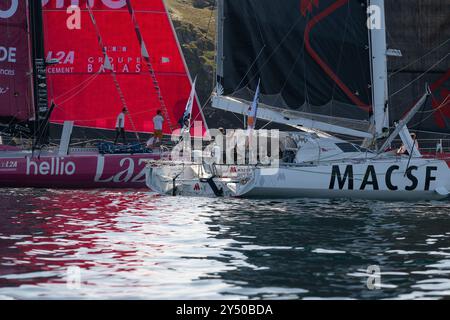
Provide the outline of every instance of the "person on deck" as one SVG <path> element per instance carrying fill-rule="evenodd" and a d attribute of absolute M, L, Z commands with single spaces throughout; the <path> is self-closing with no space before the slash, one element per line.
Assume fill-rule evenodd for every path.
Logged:
<path fill-rule="evenodd" d="M 409 155 L 409 154 L 408 150 L 404 144 L 397 150 L 397 154 L 400 155 Z M 411 138 L 412 138 L 414 142 L 414 146 L 413 149 L 415 150 L 419 150 L 419 145 L 417 139 L 417 137 L 415 133 L 411 133 Z"/>
<path fill-rule="evenodd" d="M 181 129 L 185 129 L 185 128 L 189 127 L 189 117 L 185 117 L 184 115 L 179 119 L 178 124 L 179 124 Z"/>
<path fill-rule="evenodd" d="M 120 135 L 122 137 L 124 145 L 125 144 L 126 144 L 125 123 L 125 116 L 127 112 L 127 108 L 125 106 L 122 110 L 122 112 L 117 116 L 116 125 L 116 134 L 114 144 L 118 144 L 117 143 Z"/>
<path fill-rule="evenodd" d="M 154 127 L 154 135 L 153 140 L 152 147 L 154 147 L 158 145 L 162 142 L 163 134 L 163 124 L 165 120 L 160 109 L 159 111 L 158 109 L 157 113 L 153 119 Z"/>

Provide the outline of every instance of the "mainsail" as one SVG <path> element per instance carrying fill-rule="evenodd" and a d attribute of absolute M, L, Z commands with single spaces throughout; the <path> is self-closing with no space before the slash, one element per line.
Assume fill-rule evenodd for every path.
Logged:
<path fill-rule="evenodd" d="M 371 78 L 369 52 L 369 35 L 367 27 L 367 5 L 365 0 L 286 0 L 282 1 L 262 0 L 221 0 L 219 8 L 218 63 L 218 82 L 226 95 L 250 101 L 259 79 L 261 79 L 261 101 L 266 104 L 285 109 L 317 114 L 331 117 L 335 116 L 359 120 L 369 120 L 371 111 Z"/>
<path fill-rule="evenodd" d="M 420 141 L 429 138 L 435 143 L 435 137 L 447 138 L 450 133 L 450 41 L 449 2 L 445 0 L 414 1 L 408 0 L 397 0 L 395 1 L 386 1 L 387 24 L 389 32 L 388 41 L 394 46 L 402 51 L 403 57 L 389 59 L 390 86 L 391 102 L 391 119 L 395 121 L 401 118 L 414 104 L 424 92 L 426 83 L 430 86 L 432 97 L 428 103 L 412 120 L 409 125 L 411 129 L 425 132 L 418 135 Z"/>
<path fill-rule="evenodd" d="M 150 58 L 152 70 L 148 70 L 148 64 L 143 61 L 141 43 L 136 39 L 134 23 L 128 9 L 126 0 L 112 1 L 101 0 L 93 1 L 62 1 L 48 0 L 44 2 L 44 24 L 46 43 L 47 59 L 59 59 L 60 63 L 47 68 L 49 79 L 49 96 L 57 106 L 51 118 L 53 123 L 61 123 L 67 120 L 73 120 L 77 126 L 102 129 L 114 129 L 116 117 L 124 105 L 119 96 L 116 85 L 104 66 L 104 55 L 98 44 L 96 31 L 89 16 L 86 4 L 91 5 L 98 29 L 101 33 L 112 67 L 122 90 L 134 127 L 128 126 L 127 131 L 153 132 L 153 117 L 157 111 L 166 108 L 168 117 L 166 123 L 176 124 L 183 113 L 191 88 L 190 77 L 163 0 L 148 0 L 130 1 Z M 81 10 L 81 29 L 69 29 L 67 23 L 71 15 L 66 12 L 70 4 L 78 5 Z M 196 99 L 193 113 L 198 119 L 202 119 L 198 101 Z M 165 124 L 164 133 L 171 133 L 171 126 Z M 161 104 L 161 96 L 165 101 Z M 149 76 L 153 73 L 155 77 Z"/>
<path fill-rule="evenodd" d="M 27 121 L 34 117 L 34 106 L 32 92 L 33 78 L 32 80 L 31 42 L 29 28 L 28 1 L 11 0 L 11 1 L 0 1 L 0 110 L 0 122 L 7 123 L 11 121 Z"/>

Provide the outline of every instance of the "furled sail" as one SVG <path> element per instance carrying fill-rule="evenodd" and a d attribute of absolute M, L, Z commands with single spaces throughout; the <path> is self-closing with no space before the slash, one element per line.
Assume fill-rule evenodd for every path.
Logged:
<path fill-rule="evenodd" d="M 250 102 L 260 77 L 261 80 L 261 101 L 266 104 L 281 108 L 333 117 L 368 120 L 370 116 L 372 100 L 371 95 L 371 79 L 367 22 L 367 5 L 365 0 L 285 0 L 281 1 L 265 0 L 221 0 L 219 8 L 218 55 L 218 82 L 225 95 L 242 98 Z"/>
<path fill-rule="evenodd" d="M 32 69 L 29 26 L 28 1 L 18 0 L 8 0 L 4 1 L 0 1 L 0 100 L 0 122 L 7 123 L 11 121 L 27 121 L 34 117 L 34 105 L 32 95 Z"/>
<path fill-rule="evenodd" d="M 425 91 L 425 84 L 429 85 L 432 92 L 432 97 L 424 107 L 412 120 L 409 125 L 410 129 L 421 131 L 426 131 L 418 135 L 420 139 L 441 137 L 450 134 L 450 39 L 449 6 L 448 0 L 434 0 L 422 1 L 399 0 L 395 1 L 386 1 L 387 26 L 389 31 L 388 41 L 397 49 L 402 50 L 403 58 L 389 58 L 389 80 L 391 99 L 391 120 L 400 119 L 415 103 Z M 427 132 L 433 134 L 426 136 Z"/>
<path fill-rule="evenodd" d="M 74 120 L 77 126 L 104 129 L 114 129 L 117 115 L 121 110 L 125 101 L 134 126 L 127 126 L 127 131 L 153 132 L 153 118 L 158 110 L 166 107 L 168 118 L 163 131 L 170 134 L 173 128 L 168 124 L 176 124 L 183 113 L 191 88 L 190 77 L 163 0 L 148 0 L 130 1 L 134 11 L 135 21 L 131 18 L 126 0 L 66 1 L 48 0 L 44 2 L 44 25 L 46 42 L 47 60 L 58 59 L 60 63 L 47 68 L 49 79 L 49 96 L 57 105 L 51 119 L 53 123 L 61 123 L 67 120 Z M 111 78 L 105 64 L 104 54 L 98 44 L 96 31 L 86 8 L 88 2 L 91 6 L 98 30 L 102 37 L 111 66 L 117 78 L 117 83 Z M 137 39 L 135 34 L 136 20 L 138 24 L 151 64 L 146 63 L 143 59 L 143 46 Z M 74 17 L 76 10 L 66 11 L 71 3 L 78 5 L 81 10 L 80 29 L 76 28 Z M 196 98 L 193 113 L 197 119 L 202 120 L 199 104 Z M 118 95 L 117 84 L 122 88 L 123 99 Z"/>

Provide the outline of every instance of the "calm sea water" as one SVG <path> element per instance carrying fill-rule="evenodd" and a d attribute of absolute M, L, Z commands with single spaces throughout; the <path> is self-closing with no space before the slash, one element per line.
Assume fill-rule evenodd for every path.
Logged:
<path fill-rule="evenodd" d="M 373 299 L 450 298 L 450 202 L 388 203 L 378 202 L 323 200 L 268 201 L 256 200 L 159 197 L 147 192 L 123 191 L 92 191 L 14 190 L 2 189 L 0 193 L 0 298 L 5 299 L 299 299 L 327 299 L 334 298 Z M 381 272 L 381 278 L 367 276 L 378 268 Z"/>

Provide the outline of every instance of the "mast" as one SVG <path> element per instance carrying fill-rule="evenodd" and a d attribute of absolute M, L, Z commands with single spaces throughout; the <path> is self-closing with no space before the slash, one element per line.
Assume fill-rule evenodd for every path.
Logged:
<path fill-rule="evenodd" d="M 43 30 L 43 19 L 41 1 L 28 1 L 30 10 L 30 26 L 32 45 L 32 51 L 33 79 L 34 81 L 33 90 L 35 113 L 35 126 L 34 135 L 36 139 L 35 146 L 48 138 L 48 129 L 47 120 L 49 115 L 46 74 L 45 52 Z"/>
<path fill-rule="evenodd" d="M 375 138 L 377 139 L 385 137 L 389 132 L 389 116 L 388 93 L 387 53 L 386 32 L 385 11 L 384 0 L 368 0 L 369 5 L 368 10 L 369 18 L 368 23 L 370 38 L 369 44 L 371 48 L 372 84 L 372 95 L 373 117 L 375 128 Z"/>
<path fill-rule="evenodd" d="M 216 0 L 217 2 L 216 30 L 216 43 L 215 41 L 216 49 L 216 88 L 220 96 L 221 80 L 224 74 L 223 71 L 223 62 L 224 58 L 223 45 L 223 29 L 224 25 L 223 25 L 225 17 L 224 16 L 224 7 L 223 0 Z"/>

